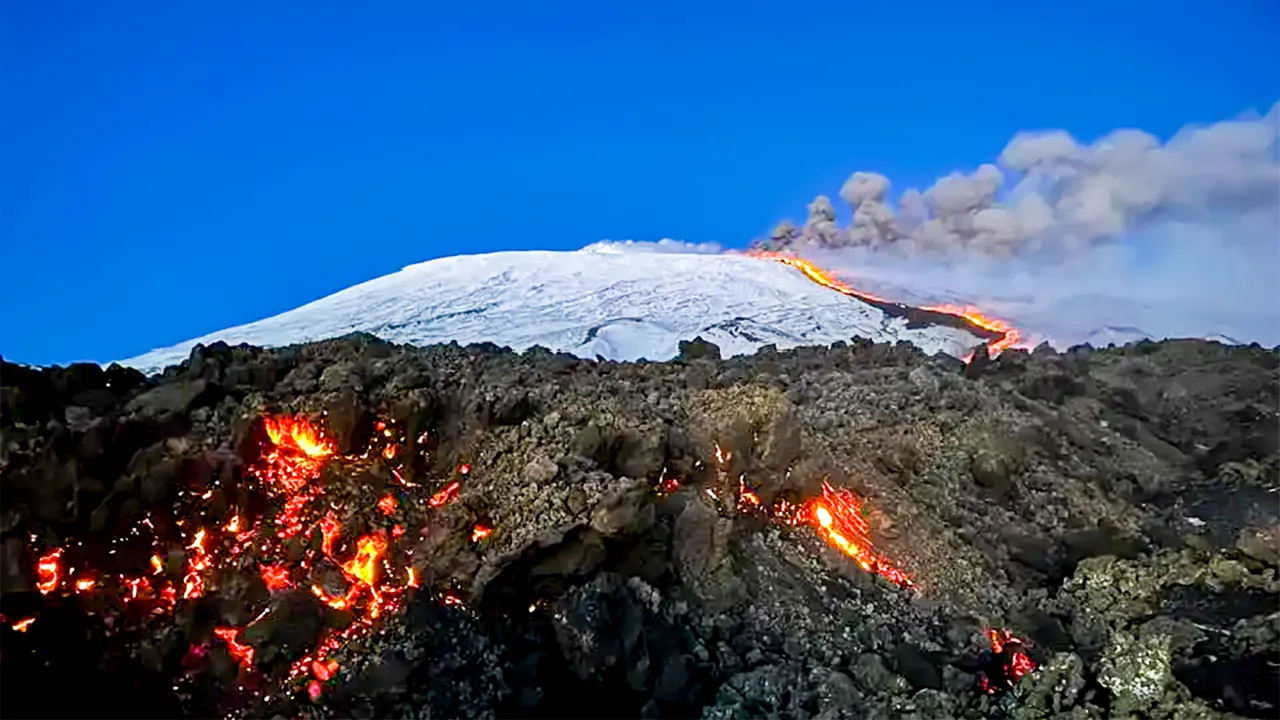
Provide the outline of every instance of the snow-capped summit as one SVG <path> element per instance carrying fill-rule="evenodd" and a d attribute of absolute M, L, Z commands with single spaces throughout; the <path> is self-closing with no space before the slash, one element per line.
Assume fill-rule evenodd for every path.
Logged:
<path fill-rule="evenodd" d="M 598 245 L 574 252 L 526 251 L 447 257 L 412 265 L 270 318 L 216 332 L 120 361 L 150 374 L 185 359 L 194 345 L 221 341 L 272 347 L 319 340 L 364 331 L 392 342 L 420 345 L 456 341 L 463 344 L 486 341 L 520 350 L 536 345 L 589 358 L 669 360 L 678 353 L 678 342 L 700 336 L 718 345 L 725 355 L 749 353 L 768 343 L 782 348 L 829 343 L 859 336 L 880 342 L 906 340 L 930 354 L 941 351 L 960 358 L 983 340 L 961 330 L 943 327 L 908 328 L 905 319 L 891 317 L 865 303 L 817 285 L 792 268 L 770 261 L 738 255 L 697 252 L 631 252 Z"/>

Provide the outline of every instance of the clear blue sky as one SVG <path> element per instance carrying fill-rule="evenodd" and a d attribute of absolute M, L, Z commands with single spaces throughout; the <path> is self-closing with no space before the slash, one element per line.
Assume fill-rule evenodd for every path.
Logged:
<path fill-rule="evenodd" d="M 883 171 L 899 189 L 992 159 L 1018 129 L 1064 128 L 1087 140 L 1125 125 L 1167 136 L 1186 123 L 1217 120 L 1276 102 L 1280 5 L 1274 0 L 1230 0 L 1214 7 L 1177 0 L 894 2 L 670 2 L 443 2 L 7 0 L 0 4 L 0 353 L 12 360 L 37 364 L 116 359 L 278 313 L 409 264 L 439 256 L 509 249 L 572 249 L 600 239 L 681 239 L 742 245 L 860 169 Z"/>

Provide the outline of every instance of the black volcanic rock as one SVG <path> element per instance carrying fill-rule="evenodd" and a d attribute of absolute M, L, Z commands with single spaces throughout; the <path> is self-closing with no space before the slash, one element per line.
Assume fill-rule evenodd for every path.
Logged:
<path fill-rule="evenodd" d="M 520 355 L 491 345 L 403 347 L 364 335 L 275 350 L 210 344 L 152 381 L 119 366 L 40 369 L 0 364 L 1 610 L 3 711 L 7 715 L 477 716 L 964 717 L 1275 715 L 1274 687 L 1280 470 L 1280 353 L 1192 341 L 979 355 L 968 365 L 866 340 L 725 359 L 703 339 L 685 343 L 672 363 L 597 363 L 535 349 Z M 183 582 L 184 563 L 209 546 L 139 544 L 139 522 L 171 532 L 179 521 L 207 524 L 210 543 L 237 544 L 245 527 L 227 528 L 229 517 L 256 518 L 272 499 L 250 469 L 268 442 L 261 415 L 301 412 L 319 422 L 341 453 L 315 480 L 348 530 L 334 556 L 351 558 L 355 535 L 397 528 L 413 551 L 416 588 L 376 632 L 343 651 L 341 667 L 312 702 L 305 681 L 268 701 L 254 683 L 276 682 L 352 616 L 320 599 L 353 587 L 351 575 L 330 558 L 316 585 L 269 590 L 251 558 L 208 580 L 210 591 L 123 629 L 117 588 L 104 581 L 84 593 L 38 592 L 40 548 L 64 547 L 66 567 Z M 875 551 L 911 575 L 913 590 L 868 573 L 803 523 L 787 524 L 745 503 L 746 490 L 766 508 L 799 505 L 823 493 L 824 483 L 859 497 Z M 1040 670 L 988 694 L 978 682 L 1011 678 L 987 633 L 997 628 L 1024 638 Z M 247 625 L 238 641 L 254 650 L 253 673 L 242 673 L 215 629 Z M 288 545 L 289 561 L 322 544 L 319 532 L 301 529 Z M 179 517 L 182 501 L 207 496 L 208 518 Z M 350 508 L 390 496 L 392 509 L 363 517 Z M 389 560 L 376 571 L 403 577 L 408 569 Z"/>

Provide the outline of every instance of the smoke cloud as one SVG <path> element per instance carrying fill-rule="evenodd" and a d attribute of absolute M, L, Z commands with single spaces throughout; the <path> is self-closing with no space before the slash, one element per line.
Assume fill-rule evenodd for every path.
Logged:
<path fill-rule="evenodd" d="M 1187 127 L 1165 143 L 1139 130 L 1120 130 L 1088 145 L 1062 131 L 1022 133 L 1013 138 L 996 161 L 968 174 L 954 172 L 923 191 L 905 190 L 891 206 L 889 179 L 876 173 L 856 172 L 842 186 L 839 197 L 853 209 L 849 225 L 837 228 L 832 201 L 822 196 L 810 206 L 808 220 L 800 227 L 784 222 L 763 245 L 798 253 L 863 289 L 911 304 L 971 303 L 1022 328 L 1034 341 L 1047 340 L 1060 348 L 1087 341 L 1096 345 L 1142 338 L 1195 337 L 1280 346 L 1280 106 L 1277 102 L 1264 117 L 1254 114 L 1210 125 Z"/>
<path fill-rule="evenodd" d="M 890 180 L 874 172 L 855 172 L 838 193 L 853 211 L 848 227 L 838 227 L 832 200 L 822 195 L 812 203 L 804 226 L 782 223 L 767 242 L 778 249 L 864 248 L 907 256 L 983 255 L 1005 259 L 1030 253 L 1070 255 L 1167 224 L 1187 228 L 1230 229 L 1232 240 L 1274 242 L 1280 217 L 1280 106 L 1277 102 L 1265 116 L 1250 115 L 1210 125 L 1186 127 L 1167 142 L 1139 130 L 1118 130 L 1091 144 L 1083 144 L 1064 131 L 1020 133 L 1012 139 L 994 164 L 984 164 L 971 174 L 953 173 L 922 192 L 908 188 L 890 205 Z"/>

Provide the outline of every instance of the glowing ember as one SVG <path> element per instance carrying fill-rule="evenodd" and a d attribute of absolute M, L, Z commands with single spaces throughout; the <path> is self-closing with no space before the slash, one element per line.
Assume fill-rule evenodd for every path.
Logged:
<path fill-rule="evenodd" d="M 242 644 L 237 641 L 240 631 L 234 628 L 219 627 L 214 630 L 215 635 L 222 639 L 227 645 L 228 651 L 239 664 L 246 669 L 250 669 L 253 665 L 254 655 L 254 647 Z"/>
<path fill-rule="evenodd" d="M 383 450 L 382 454 L 385 460 L 393 460 L 398 451 L 397 445 L 393 443 L 389 443 Z"/>
<path fill-rule="evenodd" d="M 154 574 L 158 575 L 163 572 L 163 565 L 159 556 L 153 554 L 150 559 L 150 564 Z"/>
<path fill-rule="evenodd" d="M 282 565 L 265 565 L 260 568 L 260 574 L 269 591 L 274 592 L 285 590 L 293 587 L 288 568 Z"/>
<path fill-rule="evenodd" d="M 200 597 L 204 594 L 204 588 L 203 572 L 209 569 L 212 560 L 206 555 L 203 545 L 207 532 L 202 528 L 195 535 L 191 544 L 185 547 L 190 551 L 187 558 L 187 568 L 184 577 L 184 587 L 183 598 L 188 599 Z"/>
<path fill-rule="evenodd" d="M 332 595 L 318 585 L 313 584 L 311 587 L 313 594 L 323 602 L 336 610 L 346 610 L 354 606 L 361 593 L 362 586 L 358 584 L 351 585 L 344 595 Z"/>
<path fill-rule="evenodd" d="M 988 351 L 992 357 L 1011 347 L 1020 346 L 1023 342 L 1022 332 L 1005 321 L 986 315 L 977 307 L 943 304 L 918 308 L 924 311 L 940 313 L 964 319 L 973 325 L 992 332 L 1002 333 L 1003 337 L 988 344 Z M 752 257 L 776 261 L 795 268 L 815 283 L 845 295 L 866 301 L 884 304 L 896 304 L 889 300 L 857 289 L 836 279 L 830 274 L 818 268 L 808 261 L 794 256 L 769 251 L 750 251 Z M 970 355 L 963 359 L 966 363 L 973 359 Z"/>
<path fill-rule="evenodd" d="M 984 673 L 979 676 L 979 687 L 990 694 L 1012 689 L 1023 676 L 1035 670 L 1037 665 L 1026 651 L 1027 643 L 1007 630 L 990 629 L 988 635 L 992 651 L 998 664 L 990 675 Z"/>
<path fill-rule="evenodd" d="M 407 578 L 406 585 L 413 588 L 419 587 L 415 568 L 409 567 L 407 570 Z"/>
<path fill-rule="evenodd" d="M 358 538 L 356 556 L 350 561 L 342 566 L 343 570 L 371 587 L 375 585 L 375 574 L 378 568 L 378 561 L 388 544 L 386 536 L 382 534 L 371 534 Z"/>
<path fill-rule="evenodd" d="M 436 493 L 428 500 L 431 507 L 440 507 L 456 499 L 460 489 L 460 482 L 454 481 L 440 491 Z"/>
<path fill-rule="evenodd" d="M 715 443 L 714 447 L 715 457 L 717 464 L 723 465 L 731 459 L 732 455 L 731 452 L 723 451 L 719 445 Z"/>
<path fill-rule="evenodd" d="M 327 681 L 331 678 L 338 668 L 338 663 L 331 659 L 326 662 L 314 661 L 311 665 L 312 672 L 316 679 L 322 682 Z"/>
<path fill-rule="evenodd" d="M 264 419 L 265 429 L 273 444 L 282 449 L 294 449 L 311 458 L 327 457 L 334 453 L 333 445 L 322 436 L 319 429 L 303 418 L 283 417 L 275 418 L 269 417 Z"/>
<path fill-rule="evenodd" d="M 77 592 L 85 592 L 92 589 L 95 586 L 96 582 L 93 578 L 81 578 L 75 581 L 75 587 Z"/>
<path fill-rule="evenodd" d="M 319 525 L 322 535 L 322 552 L 328 556 L 332 556 L 334 552 L 334 544 L 337 540 L 340 534 L 341 528 L 339 522 L 332 512 L 329 512 L 320 520 Z"/>
<path fill-rule="evenodd" d="M 391 516 L 395 512 L 397 505 L 397 499 L 392 495 L 388 494 L 380 499 L 378 502 L 378 508 L 381 513 L 387 516 Z"/>
<path fill-rule="evenodd" d="M 472 530 L 471 538 L 472 542 L 476 542 L 487 537 L 491 534 L 491 528 L 485 526 L 477 523 Z"/>
<path fill-rule="evenodd" d="M 464 463 L 459 466 L 458 469 L 459 474 L 465 475 L 469 474 L 471 469 L 469 465 Z"/>
<path fill-rule="evenodd" d="M 679 478 L 672 476 L 668 476 L 664 467 L 663 472 L 658 481 L 655 490 L 659 495 L 668 495 L 677 491 L 681 485 Z"/>
<path fill-rule="evenodd" d="M 43 594 L 48 594 L 57 588 L 60 581 L 61 567 L 60 562 L 63 550 L 56 548 L 40 557 L 37 566 L 38 581 L 36 585 L 38 590 Z"/>
<path fill-rule="evenodd" d="M 29 627 L 36 621 L 36 617 L 30 617 L 14 622 L 11 627 L 18 632 L 26 632 Z"/>
<path fill-rule="evenodd" d="M 135 600 L 146 591 L 148 591 L 152 588 L 145 578 L 132 578 L 124 580 L 124 584 L 128 589 L 128 600 Z"/>

